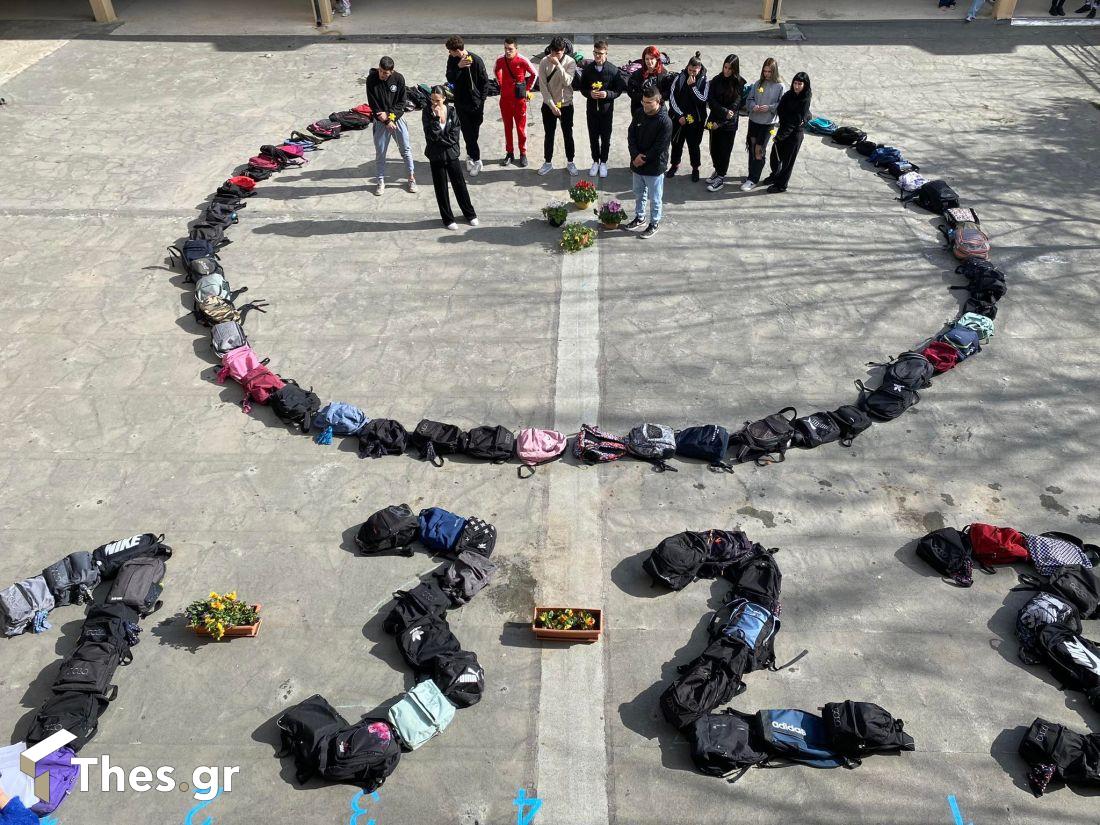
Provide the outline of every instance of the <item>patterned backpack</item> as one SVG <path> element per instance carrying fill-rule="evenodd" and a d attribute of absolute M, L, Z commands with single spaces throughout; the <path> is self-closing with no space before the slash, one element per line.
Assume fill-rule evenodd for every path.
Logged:
<path fill-rule="evenodd" d="M 574 441 L 573 453 L 575 457 L 590 463 L 601 463 L 616 460 L 627 454 L 627 446 L 623 439 L 609 434 L 592 425 L 583 424 Z"/>

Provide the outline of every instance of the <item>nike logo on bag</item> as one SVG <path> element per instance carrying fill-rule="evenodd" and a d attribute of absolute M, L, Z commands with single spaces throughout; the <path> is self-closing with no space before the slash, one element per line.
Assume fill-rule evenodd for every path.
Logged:
<path fill-rule="evenodd" d="M 1078 639 L 1073 639 L 1065 643 L 1065 647 L 1074 661 L 1094 673 L 1100 674 L 1100 659 Z"/>

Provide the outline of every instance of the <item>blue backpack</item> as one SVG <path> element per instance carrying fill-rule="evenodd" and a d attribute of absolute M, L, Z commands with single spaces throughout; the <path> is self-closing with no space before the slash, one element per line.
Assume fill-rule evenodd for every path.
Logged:
<path fill-rule="evenodd" d="M 828 730 L 822 718 L 818 715 L 796 709 L 773 709 L 757 711 L 756 719 L 760 740 L 769 756 L 785 759 L 815 767 L 830 768 L 842 766 L 852 768 L 858 764 L 839 753 L 831 744 Z"/>
<path fill-rule="evenodd" d="M 868 161 L 878 167 L 885 167 L 891 163 L 903 161 L 901 150 L 890 146 L 884 146 L 877 149 L 868 157 Z"/>
<path fill-rule="evenodd" d="M 371 421 L 361 409 L 353 405 L 342 402 L 332 402 L 322 407 L 312 419 L 312 426 L 322 431 L 314 438 L 316 443 L 324 445 L 331 444 L 333 435 L 354 435 Z"/>
<path fill-rule="evenodd" d="M 449 553 L 454 549 L 465 526 L 467 519 L 437 507 L 431 507 L 420 511 L 418 519 L 419 527 L 419 538 L 424 545 L 434 553 Z"/>
<path fill-rule="evenodd" d="M 751 652 L 751 658 L 745 673 L 774 665 L 775 657 L 773 646 L 773 641 L 781 626 L 779 618 L 762 606 L 743 598 L 736 598 L 717 610 L 711 620 L 709 629 L 712 639 L 721 636 L 742 642 Z M 727 620 L 719 624 L 719 620 L 728 609 L 729 613 Z"/>
<path fill-rule="evenodd" d="M 709 461 L 711 469 L 732 472 L 732 467 L 724 459 L 729 445 L 729 433 L 725 428 L 718 425 L 692 426 L 675 433 L 676 453 L 682 456 L 701 459 Z"/>
<path fill-rule="evenodd" d="M 938 339 L 947 342 L 959 351 L 959 361 L 963 360 L 981 351 L 980 343 L 981 335 L 978 331 L 957 323 L 954 327 L 941 335 Z"/>
<path fill-rule="evenodd" d="M 805 130 L 813 134 L 826 135 L 830 135 L 834 133 L 838 127 L 836 123 L 828 119 L 820 117 L 813 117 L 806 123 Z"/>

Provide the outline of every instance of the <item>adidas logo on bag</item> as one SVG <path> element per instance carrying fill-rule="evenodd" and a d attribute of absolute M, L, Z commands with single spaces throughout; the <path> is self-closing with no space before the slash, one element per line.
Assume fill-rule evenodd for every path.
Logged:
<path fill-rule="evenodd" d="M 785 722 L 772 721 L 771 726 L 777 729 L 784 730 L 791 733 L 797 734 L 803 737 L 806 737 L 806 731 L 803 729 Z"/>

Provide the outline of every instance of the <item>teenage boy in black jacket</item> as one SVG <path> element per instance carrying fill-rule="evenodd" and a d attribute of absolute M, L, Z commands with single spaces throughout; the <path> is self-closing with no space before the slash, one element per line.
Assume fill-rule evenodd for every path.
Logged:
<path fill-rule="evenodd" d="M 631 230 L 645 223 L 647 202 L 651 204 L 651 212 L 648 226 L 639 237 L 650 238 L 658 229 L 662 215 L 664 174 L 667 168 L 673 127 L 662 101 L 661 94 L 654 84 L 645 88 L 642 99 L 642 109 L 634 118 L 628 130 L 628 143 L 633 175 L 633 189 L 636 199 L 634 220 L 625 227 Z"/>
<path fill-rule="evenodd" d="M 376 150 L 376 161 L 377 183 L 375 194 L 381 196 L 385 191 L 384 171 L 387 152 L 391 138 L 396 139 L 408 173 L 408 192 L 417 192 L 412 151 L 407 127 L 403 118 L 406 100 L 406 89 L 404 77 L 394 70 L 395 65 L 392 57 L 384 56 L 380 59 L 378 68 L 370 70 L 366 85 L 368 101 L 376 121 L 373 125 L 373 137 Z"/>
<path fill-rule="evenodd" d="M 597 40 L 593 47 L 593 60 L 585 64 L 575 77 L 574 85 L 586 99 L 586 118 L 593 162 L 589 172 L 590 176 L 608 177 L 607 165 L 614 114 L 614 100 L 626 90 L 626 82 L 618 68 L 607 61 L 608 45 L 607 40 Z"/>
<path fill-rule="evenodd" d="M 467 168 L 471 176 L 476 176 L 482 169 L 480 150 L 478 143 L 484 112 L 484 91 L 489 78 L 481 57 L 466 50 L 463 39 L 456 35 L 449 38 L 445 45 L 449 54 L 446 70 L 446 78 L 453 88 L 454 102 L 468 155 Z"/>

